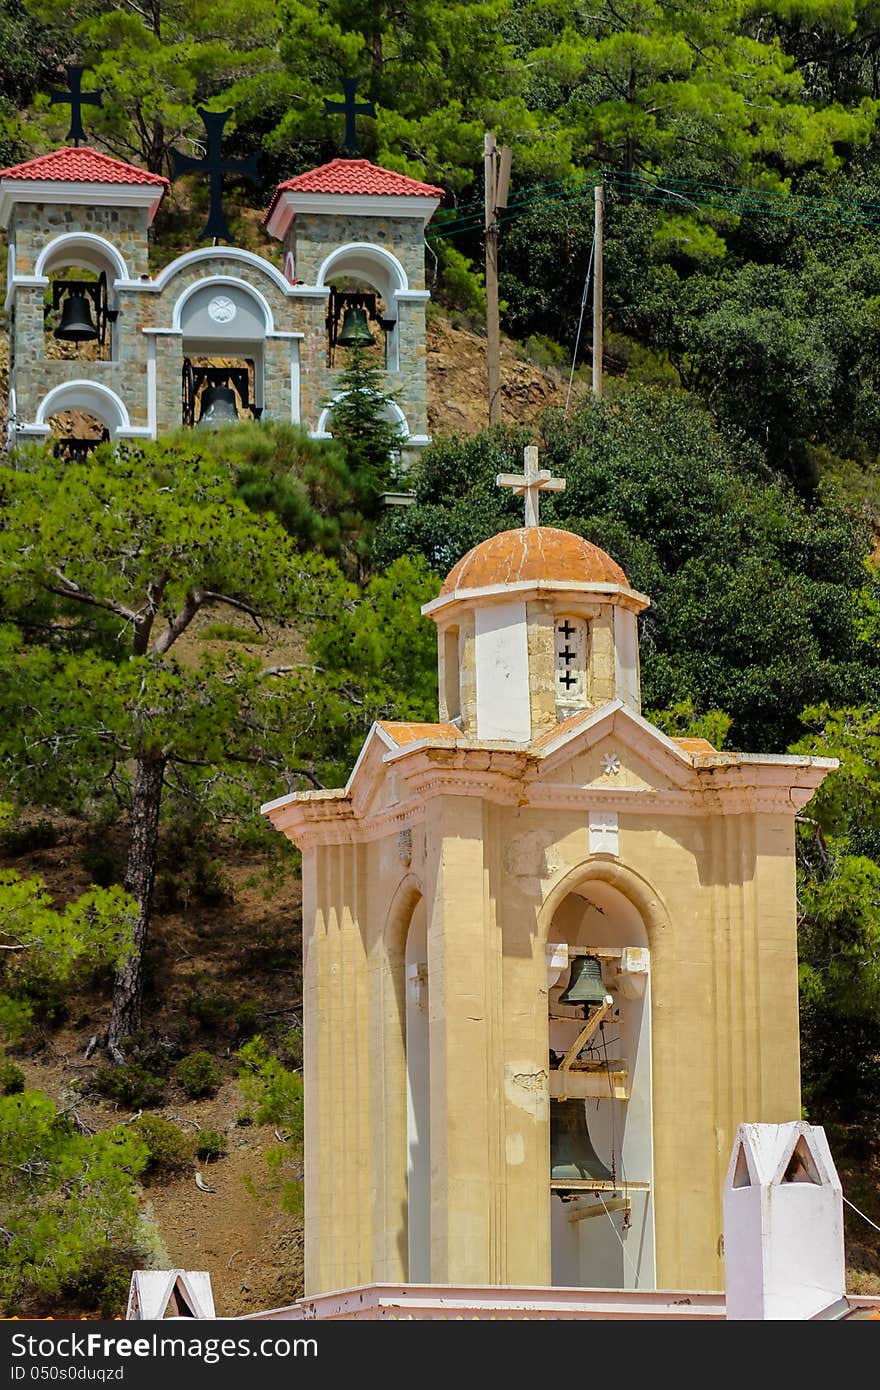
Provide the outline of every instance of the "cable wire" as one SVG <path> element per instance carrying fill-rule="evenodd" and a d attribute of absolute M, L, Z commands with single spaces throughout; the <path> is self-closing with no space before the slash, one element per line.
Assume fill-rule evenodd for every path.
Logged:
<path fill-rule="evenodd" d="M 569 407 L 581 333 L 593 268 L 595 247 L 595 233 L 591 243 L 587 269 L 581 303 L 576 337 L 573 351 L 571 368 L 564 410 L 564 414 L 567 415 Z"/>

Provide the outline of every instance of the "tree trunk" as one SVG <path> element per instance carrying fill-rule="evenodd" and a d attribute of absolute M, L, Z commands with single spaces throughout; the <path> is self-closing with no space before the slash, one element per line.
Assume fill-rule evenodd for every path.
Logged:
<path fill-rule="evenodd" d="M 149 925 L 156 866 L 159 814 L 166 759 L 159 757 L 142 757 L 137 762 L 132 805 L 128 859 L 124 886 L 138 904 L 138 915 L 134 936 L 133 953 L 115 980 L 107 1049 L 116 1062 L 123 1062 L 122 1042 L 139 1030 L 141 1024 L 143 981 L 143 961 Z"/>

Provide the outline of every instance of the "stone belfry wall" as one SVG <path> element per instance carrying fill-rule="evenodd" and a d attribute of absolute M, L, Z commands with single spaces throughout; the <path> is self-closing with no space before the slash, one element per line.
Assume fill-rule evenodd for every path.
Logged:
<path fill-rule="evenodd" d="M 149 228 L 168 181 L 87 148 L 58 151 L 0 173 L 0 220 L 9 237 L 10 435 L 18 440 L 49 437 L 54 414 L 73 409 L 97 417 L 113 438 L 154 438 L 183 424 L 182 378 L 188 358 L 250 363 L 253 403 L 262 415 L 302 425 L 318 438 L 329 435 L 329 408 L 338 390 L 339 363 L 328 365 L 327 315 L 331 284 L 357 282 L 378 294 L 391 325 L 387 334 L 385 388 L 396 404 L 388 411 L 400 428 L 404 453 L 428 443 L 425 344 L 424 225 L 438 204 L 441 191 L 359 160 L 336 160 L 277 189 L 265 222 L 280 242 L 278 264 L 253 252 L 230 246 L 199 247 L 184 254 L 156 274 L 149 273 Z M 104 361 L 87 351 L 60 358 L 46 353 L 44 306 L 53 275 L 89 278 L 105 273 L 113 316 Z"/>

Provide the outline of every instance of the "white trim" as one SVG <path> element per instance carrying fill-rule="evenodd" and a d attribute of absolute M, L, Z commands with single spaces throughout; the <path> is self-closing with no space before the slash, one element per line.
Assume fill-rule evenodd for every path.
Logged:
<path fill-rule="evenodd" d="M 569 581 L 540 579 L 519 581 L 471 588 L 463 587 L 444 594 L 422 606 L 421 612 L 428 617 L 451 603 L 473 603 L 478 600 L 503 600 L 507 595 L 532 592 L 537 596 L 546 593 L 581 594 L 597 594 L 619 599 L 633 605 L 639 611 L 650 606 L 650 600 L 647 596 L 620 584 L 595 581 Z"/>
<path fill-rule="evenodd" d="M 192 266 L 214 259 L 225 259 L 239 262 L 258 270 L 269 278 L 277 288 L 289 296 L 297 289 L 286 281 L 281 271 L 270 262 L 250 251 L 233 247 L 203 247 L 183 254 L 164 268 L 155 279 L 142 280 L 138 279 L 118 283 L 116 288 L 153 293 L 161 293 L 176 274 Z M 227 283 L 243 284 L 241 280 L 230 280 L 227 276 Z M 205 282 L 216 277 L 205 277 Z"/>
<path fill-rule="evenodd" d="M 425 302 L 430 301 L 431 297 L 430 291 L 424 290 L 404 289 L 395 292 L 395 297 L 398 302 Z"/>
<path fill-rule="evenodd" d="M 157 438 L 157 346 L 155 336 L 147 339 L 147 401 L 148 423 L 152 438 Z"/>
<path fill-rule="evenodd" d="M 0 178 L 0 227 L 7 227 L 11 209 L 18 203 L 39 204 L 55 204 L 121 207 L 143 207 L 149 210 L 148 223 L 152 223 L 167 187 L 158 185 L 18 179 Z"/>
<path fill-rule="evenodd" d="M 220 285 L 235 287 L 252 297 L 261 307 L 264 317 L 264 332 L 260 339 L 248 339 L 243 341 L 261 341 L 270 332 L 274 333 L 274 320 L 271 307 L 261 292 L 245 281 L 228 276 L 209 276 L 195 282 L 182 291 L 174 305 L 172 324 L 176 331 L 181 332 L 181 312 L 189 298 L 208 287 Z M 216 341 L 222 341 L 222 337 L 219 333 Z"/>
<path fill-rule="evenodd" d="M 301 332 L 279 331 L 266 332 L 265 337 L 278 340 L 301 340 L 305 338 L 305 334 Z"/>
<path fill-rule="evenodd" d="M 373 217 L 401 217 L 419 220 L 426 226 L 441 202 L 441 198 L 434 195 L 396 195 L 331 194 L 289 190 L 283 190 L 266 223 L 267 232 L 279 240 L 283 239 L 292 220 L 297 213 L 312 213 L 328 216 L 335 215 Z"/>
<path fill-rule="evenodd" d="M 115 267 L 116 279 L 128 280 L 129 276 L 128 268 L 124 259 L 116 247 L 107 239 L 96 234 L 84 232 L 65 232 L 55 237 L 45 245 L 36 262 L 34 272 L 35 277 L 45 275 L 48 261 L 53 257 L 55 250 L 67 243 L 79 244 L 100 249 Z M 72 264 L 76 263 L 66 261 L 62 264 Z"/>
<path fill-rule="evenodd" d="M 290 418 L 292 424 L 297 425 L 301 424 L 301 371 L 299 341 L 291 341 L 290 368 Z M 294 335 L 299 338 L 304 335 Z"/>
<path fill-rule="evenodd" d="M 126 406 L 117 394 L 102 384 L 84 379 L 77 379 L 60 384 L 51 389 L 41 401 L 37 411 L 35 424 L 39 427 L 45 426 L 45 432 L 49 433 L 48 420 L 59 409 L 78 409 L 93 413 L 92 406 L 88 403 L 90 395 L 106 406 L 112 406 L 117 413 L 118 419 L 115 426 L 95 409 L 94 413 L 110 428 L 111 436 L 120 437 L 141 436 L 150 432 L 137 427 L 132 427 Z M 84 399 L 67 404 L 61 403 L 66 396 L 81 394 Z"/>
<path fill-rule="evenodd" d="M 44 289 L 49 286 L 51 282 L 48 278 L 29 275 L 15 275 L 8 278 L 7 293 L 3 308 L 8 311 L 15 299 L 15 295 L 18 288 L 35 288 Z"/>
<path fill-rule="evenodd" d="M 312 438 L 328 439 L 333 438 L 332 433 L 327 430 L 327 424 L 334 405 L 348 393 L 342 392 L 334 396 L 330 405 L 324 407 L 319 418 L 316 430 L 311 432 Z M 388 409 L 394 414 L 396 421 L 406 432 L 406 438 L 401 440 L 401 446 L 409 442 L 409 427 L 404 413 L 396 402 L 390 400 L 385 403 Z"/>
<path fill-rule="evenodd" d="M 182 330 L 173 328 L 153 327 L 145 327 L 140 330 L 143 335 L 148 337 L 169 336 L 183 337 Z"/>
<path fill-rule="evenodd" d="M 352 255 L 372 260 L 386 269 L 396 281 L 392 291 L 396 294 L 409 289 L 408 277 L 400 261 L 390 252 L 379 246 L 369 242 L 351 242 L 338 247 L 328 254 L 318 272 L 315 283 L 317 287 L 323 287 L 328 275 L 338 261 Z"/>

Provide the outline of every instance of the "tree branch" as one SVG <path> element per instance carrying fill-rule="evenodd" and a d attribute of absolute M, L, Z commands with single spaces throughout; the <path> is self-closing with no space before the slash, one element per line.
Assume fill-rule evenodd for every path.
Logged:
<path fill-rule="evenodd" d="M 46 584 L 47 590 L 59 596 L 75 600 L 91 606 L 101 608 L 114 613 L 130 622 L 136 622 L 136 613 L 122 604 L 112 599 L 103 599 L 83 589 L 65 575 L 57 568 L 53 566 L 52 573 L 56 575 L 63 587 Z"/>

